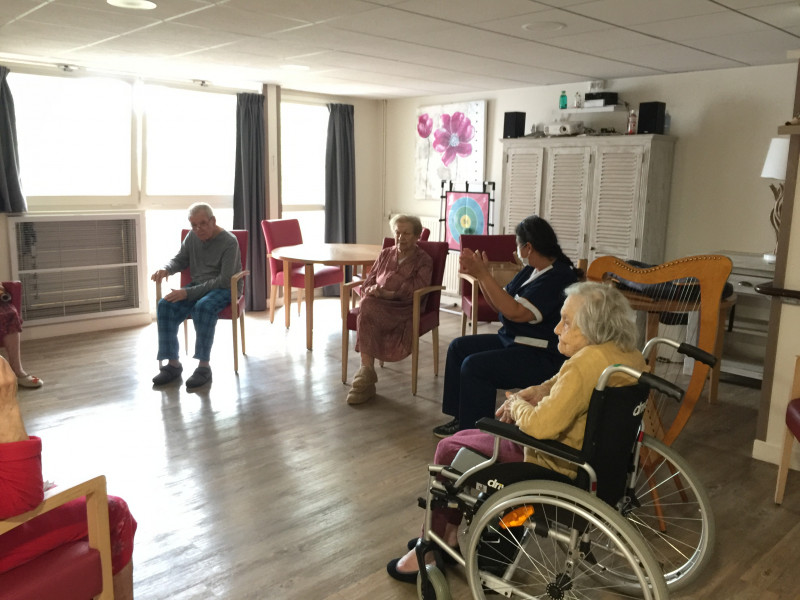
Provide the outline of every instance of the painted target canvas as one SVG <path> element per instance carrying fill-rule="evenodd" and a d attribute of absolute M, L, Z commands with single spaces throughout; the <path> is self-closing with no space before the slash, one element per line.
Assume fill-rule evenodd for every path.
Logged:
<path fill-rule="evenodd" d="M 451 250 L 461 250 L 460 239 L 461 234 L 474 234 L 479 235 L 488 233 L 488 218 L 489 194 L 484 193 L 446 192 L 446 240 Z"/>

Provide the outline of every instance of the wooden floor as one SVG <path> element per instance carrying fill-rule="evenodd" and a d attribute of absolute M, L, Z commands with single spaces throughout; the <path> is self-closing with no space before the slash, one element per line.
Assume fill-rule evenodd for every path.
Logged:
<path fill-rule="evenodd" d="M 415 587 L 392 580 L 385 574 L 386 561 L 403 553 L 406 541 L 418 533 L 422 515 L 415 498 L 424 493 L 426 470 L 436 444 L 430 428 L 446 420 L 440 411 L 443 378 L 433 378 L 430 335 L 423 340 L 418 396 L 410 395 L 410 359 L 379 369 L 378 398 L 370 404 L 352 408 L 344 402 L 348 388 L 340 382 L 340 323 L 337 299 L 315 301 L 315 351 L 306 352 L 304 319 L 293 313 L 291 330 L 284 329 L 282 310 L 271 325 L 263 312 L 247 316 L 247 356 L 241 360 L 239 378 L 233 376 L 229 328 L 220 324 L 213 356 L 214 381 L 210 389 L 189 394 L 181 384 L 154 391 L 156 326 L 22 343 L 27 369 L 47 381 L 43 390 L 19 392 L 28 431 L 44 439 L 44 476 L 60 483 L 104 472 L 111 493 L 125 497 L 139 523 L 135 544 L 135 592 L 138 599 L 362 599 L 416 599 Z M 800 547 L 800 475 L 791 472 L 783 508 L 771 502 L 777 467 L 750 459 L 759 390 L 723 383 L 718 405 L 701 403 L 675 446 L 702 473 L 714 505 L 719 535 L 715 560 L 697 587 L 679 598 L 781 600 L 800 597 Z M 443 312 L 441 334 L 442 373 L 447 344 L 460 331 L 458 317 Z M 455 569 L 448 574 L 454 598 L 468 598 L 462 573 Z M 358 364 L 351 338 L 350 377 Z M 186 361 L 190 373 L 196 362 Z"/>

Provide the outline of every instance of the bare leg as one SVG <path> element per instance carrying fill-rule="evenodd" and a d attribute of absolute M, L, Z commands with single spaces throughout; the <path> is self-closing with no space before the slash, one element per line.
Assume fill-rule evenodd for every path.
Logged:
<path fill-rule="evenodd" d="M 419 570 L 419 566 L 416 555 L 416 549 L 412 549 L 398 561 L 397 567 L 400 572 L 405 573 L 410 573 Z M 443 536 L 444 540 L 450 547 L 455 548 L 458 544 L 457 536 L 458 534 L 458 525 L 447 523 Z M 426 564 L 430 564 L 434 563 L 434 556 L 431 551 L 425 556 Z"/>
<path fill-rule="evenodd" d="M 132 577 L 133 564 L 131 560 L 126 566 L 113 576 L 113 587 L 115 600 L 134 600 L 133 589 L 133 575 Z"/>
<path fill-rule="evenodd" d="M 16 396 L 17 390 L 17 379 L 8 362 L 0 357 L 0 443 L 17 442 L 29 439 L 22 420 Z"/>
<path fill-rule="evenodd" d="M 361 355 L 361 365 L 374 369 L 374 364 L 375 360 L 374 357 L 362 352 Z"/>
<path fill-rule="evenodd" d="M 21 363 L 20 340 L 20 332 L 15 332 L 13 333 L 8 333 L 3 339 L 3 345 L 6 349 L 8 356 L 8 361 L 12 369 L 17 376 L 25 376 L 26 374 Z"/>

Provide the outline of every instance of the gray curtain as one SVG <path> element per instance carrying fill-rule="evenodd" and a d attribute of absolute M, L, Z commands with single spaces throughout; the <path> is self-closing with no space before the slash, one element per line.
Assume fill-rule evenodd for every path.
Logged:
<path fill-rule="evenodd" d="M 266 218 L 265 185 L 264 165 L 265 161 L 264 95 L 249 93 L 239 93 L 237 97 L 237 135 L 234 191 L 233 200 L 233 229 L 246 229 L 249 233 L 249 246 L 247 254 L 247 267 L 250 272 L 245 292 L 245 306 L 248 311 L 266 311 L 266 247 L 261 231 L 261 221 Z"/>
<path fill-rule="evenodd" d="M 325 243 L 356 243 L 356 228 L 355 213 L 356 207 L 355 184 L 354 121 L 354 106 L 346 104 L 328 104 L 329 114 L 326 154 L 326 174 L 325 223 Z M 322 291 L 326 296 L 339 294 L 339 286 L 328 286 Z"/>
<path fill-rule="evenodd" d="M 9 213 L 18 213 L 27 212 L 27 205 L 22 190 L 19 172 L 19 162 L 14 104 L 11 92 L 7 82 L 8 68 L 0 65 L 0 212 Z"/>

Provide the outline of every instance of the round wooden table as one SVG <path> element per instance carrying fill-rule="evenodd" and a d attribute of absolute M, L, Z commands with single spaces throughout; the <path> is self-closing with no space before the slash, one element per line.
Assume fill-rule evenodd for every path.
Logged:
<path fill-rule="evenodd" d="M 281 247 L 272 251 L 272 257 L 284 262 L 284 273 L 291 272 L 291 262 L 301 262 L 305 264 L 305 290 L 307 335 L 307 349 L 312 351 L 313 343 L 313 332 L 314 264 L 321 264 L 329 266 L 363 266 L 367 272 L 380 253 L 382 246 L 370 244 L 328 243 L 306 243 L 297 245 Z M 290 327 L 290 319 L 291 291 L 290 278 L 285 277 L 284 294 L 285 326 Z"/>

